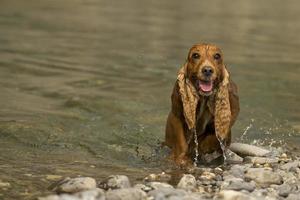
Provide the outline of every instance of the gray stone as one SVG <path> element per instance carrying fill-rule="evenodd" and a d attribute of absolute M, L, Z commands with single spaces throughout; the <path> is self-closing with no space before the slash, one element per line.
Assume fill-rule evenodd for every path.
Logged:
<path fill-rule="evenodd" d="M 11 186 L 9 182 L 2 182 L 0 179 L 0 188 L 6 188 Z"/>
<path fill-rule="evenodd" d="M 153 188 L 149 186 L 147 186 L 143 184 L 138 184 L 134 185 L 134 188 L 140 189 L 146 192 L 148 192 L 152 190 L 153 190 Z"/>
<path fill-rule="evenodd" d="M 79 192 L 85 190 L 95 189 L 96 187 L 96 183 L 95 179 L 88 177 L 79 177 L 75 178 L 67 178 L 62 181 L 60 181 L 54 189 L 57 193 L 74 193 Z"/>
<path fill-rule="evenodd" d="M 230 174 L 238 178 L 244 178 L 244 172 L 246 171 L 246 167 L 241 165 L 233 165 L 229 171 L 229 175 Z"/>
<path fill-rule="evenodd" d="M 298 161 L 292 161 L 294 162 L 290 162 L 285 164 L 281 166 L 280 165 L 280 169 L 287 171 L 290 171 L 294 169 L 299 168 L 300 164 L 300 162 Z"/>
<path fill-rule="evenodd" d="M 214 200 L 254 200 L 257 199 L 253 197 L 248 195 L 249 194 L 245 194 L 245 193 L 232 190 L 224 190 L 222 191 L 214 197 Z"/>
<path fill-rule="evenodd" d="M 270 170 L 268 170 L 261 168 L 252 168 L 248 169 L 245 175 L 245 180 L 252 180 L 259 184 L 260 185 L 266 187 L 264 186 L 268 186 L 272 184 L 282 184 L 283 180 L 281 176 L 278 174 Z"/>
<path fill-rule="evenodd" d="M 296 193 L 298 194 L 289 194 L 287 198 L 285 199 L 288 200 L 300 200 L 300 193 Z"/>
<path fill-rule="evenodd" d="M 171 185 L 166 183 L 156 182 L 150 182 L 145 185 L 148 186 L 154 189 L 154 190 L 162 188 L 175 188 Z"/>
<path fill-rule="evenodd" d="M 274 164 L 279 162 L 279 159 L 278 158 L 274 158 L 260 157 L 256 157 L 248 156 L 244 158 L 244 162 L 248 163 L 259 164 Z"/>
<path fill-rule="evenodd" d="M 171 175 L 164 172 L 163 172 L 159 174 L 151 174 L 144 178 L 144 181 L 147 182 L 169 182 L 171 179 L 172 178 Z"/>
<path fill-rule="evenodd" d="M 193 175 L 189 174 L 184 174 L 182 178 L 180 180 L 177 186 L 177 188 L 188 190 L 190 190 L 195 189 L 196 185 L 197 181 L 196 183 L 196 179 Z"/>
<path fill-rule="evenodd" d="M 71 194 L 52 195 L 50 195 L 46 197 L 41 197 L 37 199 L 40 200 L 105 200 L 105 194 L 103 190 L 98 188 L 95 189 L 89 190 L 88 190 L 76 193 L 71 195 Z"/>
<path fill-rule="evenodd" d="M 244 190 L 251 192 L 255 190 L 255 182 L 251 181 L 252 182 L 245 182 L 245 181 L 241 179 L 239 179 L 234 180 L 230 180 L 229 182 L 225 181 L 223 183 L 221 187 L 222 189 L 231 190 L 239 191 Z"/>
<path fill-rule="evenodd" d="M 106 193 L 106 200 L 146 200 L 147 198 L 147 194 L 143 191 L 139 189 L 135 188 L 124 188 L 120 189 L 110 190 Z"/>
<path fill-rule="evenodd" d="M 262 157 L 270 153 L 271 152 L 267 150 L 256 146 L 247 144 L 239 143 L 232 143 L 229 148 L 230 148 L 230 150 L 240 155 L 245 156 L 258 156 Z"/>
<path fill-rule="evenodd" d="M 100 182 L 99 187 L 106 190 L 111 189 L 115 189 L 130 188 L 131 186 L 130 182 L 128 177 L 124 175 L 112 175 L 110 176 L 104 180 L 105 181 Z"/>
<path fill-rule="evenodd" d="M 278 194 L 283 197 L 287 197 L 290 193 L 295 192 L 297 190 L 297 186 L 295 185 L 292 186 L 287 184 L 283 184 L 279 186 L 278 189 Z"/>
<path fill-rule="evenodd" d="M 229 164 L 238 164 L 243 162 L 243 158 L 238 155 L 234 152 L 229 149 L 227 149 L 225 155 L 226 159 L 225 162 Z"/>
<path fill-rule="evenodd" d="M 97 189 L 88 190 L 77 193 L 74 195 L 77 197 L 81 200 L 105 200 L 105 194 L 104 190 L 103 190 L 99 188 L 95 188 Z"/>
<path fill-rule="evenodd" d="M 176 198 L 181 199 L 188 194 L 185 190 L 181 189 L 167 188 L 161 188 L 159 189 L 153 190 L 148 193 L 148 195 L 152 197 L 156 200 L 174 199 Z"/>
<path fill-rule="evenodd" d="M 39 197 L 38 200 L 81 200 L 77 197 L 72 195 L 67 194 L 63 194 L 61 195 L 51 195 L 44 197 Z"/>

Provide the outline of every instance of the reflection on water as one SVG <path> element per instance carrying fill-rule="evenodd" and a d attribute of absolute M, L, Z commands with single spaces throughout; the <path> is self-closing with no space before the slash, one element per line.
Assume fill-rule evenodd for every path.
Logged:
<path fill-rule="evenodd" d="M 296 1 L 272 1 L 272 9 L 267 1 L 218 1 L 211 3 L 197 1 L 152 1 L 142 2 L 137 0 L 116 2 L 89 0 L 44 1 L 30 0 L 26 1 L 2 0 L 0 8 L 0 95 L 0 180 L 10 182 L 11 187 L 0 192 L 3 197 L 29 199 L 47 191 L 47 186 L 53 182 L 49 175 L 71 176 L 78 175 L 92 176 L 100 179 L 110 174 L 128 174 L 134 181 L 148 172 L 161 169 L 158 158 L 159 142 L 163 140 L 165 119 L 170 107 L 170 96 L 177 70 L 184 61 L 187 51 L 192 44 L 203 41 L 216 43 L 224 49 L 226 62 L 240 90 L 241 111 L 239 119 L 234 128 L 234 139 L 250 142 L 259 141 L 269 145 L 270 140 L 299 143 L 300 121 L 299 65 L 300 29 L 299 23 L 300 17 L 298 10 L 300 3 Z"/>

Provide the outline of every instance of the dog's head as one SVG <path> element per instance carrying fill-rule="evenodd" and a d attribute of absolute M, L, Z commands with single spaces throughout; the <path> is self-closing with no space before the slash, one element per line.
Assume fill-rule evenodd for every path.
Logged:
<path fill-rule="evenodd" d="M 222 52 L 220 48 L 214 45 L 208 44 L 197 44 L 192 47 L 189 52 L 187 60 L 187 72 L 186 76 L 192 83 L 200 95 L 207 96 L 211 95 L 216 87 L 218 87 L 219 83 L 222 81 L 225 67 L 223 63 L 223 56 Z"/>

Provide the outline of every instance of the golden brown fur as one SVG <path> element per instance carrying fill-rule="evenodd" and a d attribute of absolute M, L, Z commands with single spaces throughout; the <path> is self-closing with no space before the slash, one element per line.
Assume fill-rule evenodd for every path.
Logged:
<path fill-rule="evenodd" d="M 237 94 L 237 86 L 233 83 L 223 62 L 223 55 L 221 51 L 217 46 L 208 44 L 199 44 L 194 46 L 190 49 L 186 63 L 180 68 L 171 98 L 172 102 L 172 107 L 168 117 L 166 127 L 165 144 L 171 148 L 172 152 L 170 156 L 178 165 L 185 165 L 190 163 L 195 154 L 194 130 L 197 134 L 197 140 L 199 145 L 198 150 L 199 154 L 202 155 L 216 151 L 221 151 L 219 140 L 227 146 L 231 143 L 231 128 L 235 121 L 239 112 L 239 100 Z"/>

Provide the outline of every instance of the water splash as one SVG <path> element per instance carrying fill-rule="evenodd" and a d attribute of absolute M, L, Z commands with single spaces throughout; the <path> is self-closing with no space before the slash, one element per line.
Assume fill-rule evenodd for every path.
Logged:
<path fill-rule="evenodd" d="M 194 151 L 195 150 L 194 165 L 195 166 L 197 166 L 199 153 L 198 150 L 198 146 L 199 146 L 198 142 L 197 133 L 196 129 L 193 130 L 194 134 L 194 139 L 195 147 Z"/>
<path fill-rule="evenodd" d="M 250 129 L 254 126 L 253 125 L 254 119 L 251 119 L 251 121 L 249 125 L 245 128 L 243 133 L 242 134 L 240 138 L 242 142 L 244 139 L 244 138 L 249 130 Z"/>
<path fill-rule="evenodd" d="M 217 136 L 218 141 L 219 141 L 223 156 L 224 160 L 224 164 L 225 163 L 227 159 L 226 154 L 226 147 L 224 143 L 223 145 L 223 143 L 219 137 Z"/>

